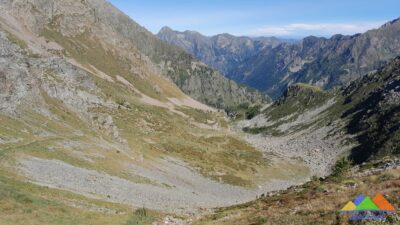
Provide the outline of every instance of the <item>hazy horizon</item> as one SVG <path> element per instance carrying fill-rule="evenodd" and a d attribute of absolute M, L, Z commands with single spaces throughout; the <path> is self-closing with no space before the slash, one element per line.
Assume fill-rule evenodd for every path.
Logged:
<path fill-rule="evenodd" d="M 398 10 L 400 2 L 392 0 L 384 0 L 377 2 L 369 2 L 357 0 L 349 2 L 342 0 L 331 2 L 317 2 L 310 0 L 300 2 L 291 0 L 277 1 L 267 1 L 256 0 L 231 2 L 226 0 L 213 1 L 209 0 L 194 2 L 189 2 L 181 0 L 164 1 L 158 0 L 150 0 L 143 2 L 136 0 L 131 1 L 111 0 L 109 1 L 137 22 L 153 33 L 157 33 L 162 27 L 167 26 L 174 30 L 181 31 L 192 30 L 208 36 L 224 33 L 228 33 L 236 36 L 267 37 L 274 37 L 286 39 L 300 39 L 308 36 L 329 37 L 336 34 L 351 35 L 364 32 L 368 30 L 377 28 L 389 21 L 399 18 Z"/>

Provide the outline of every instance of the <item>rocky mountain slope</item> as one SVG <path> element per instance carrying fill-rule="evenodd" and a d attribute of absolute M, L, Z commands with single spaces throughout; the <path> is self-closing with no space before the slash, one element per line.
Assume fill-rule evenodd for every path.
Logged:
<path fill-rule="evenodd" d="M 167 45 L 141 26 L 136 23 L 109 4 L 97 4 L 93 6 L 98 10 L 94 14 L 97 20 L 113 28 L 120 36 L 133 44 L 141 53 L 145 55 L 158 66 L 162 73 L 172 79 L 177 86 L 187 94 L 197 100 L 204 103 L 222 108 L 228 106 L 239 104 L 244 102 L 257 103 L 270 100 L 265 95 L 260 93 L 253 89 L 238 85 L 234 82 L 225 78 L 217 72 L 211 69 L 180 49 L 170 45 Z"/>
<path fill-rule="evenodd" d="M 349 216 L 337 213 L 348 201 L 356 198 L 360 193 L 371 196 L 382 193 L 397 210 L 400 206 L 399 195 L 400 160 L 398 158 L 400 154 L 399 138 L 400 134 L 400 58 L 396 58 L 375 73 L 363 77 L 340 89 L 327 92 L 318 87 L 300 83 L 290 85 L 281 98 L 252 120 L 239 122 L 237 126 L 250 133 L 248 140 L 257 144 L 267 152 L 302 158 L 310 168 L 320 176 L 328 166 L 331 170 L 328 177 L 316 178 L 303 185 L 292 187 L 284 191 L 271 192 L 261 196 L 258 200 L 239 205 L 217 209 L 212 213 L 196 218 L 192 224 L 311 224 L 358 224 L 358 222 L 350 221 Z M 396 213 L 388 216 L 378 224 L 399 224 L 400 218 Z M 377 224 L 376 221 L 366 220 L 361 224 Z M 335 165 L 328 165 L 328 162 L 338 161 Z"/>
<path fill-rule="evenodd" d="M 83 1 L 81 10 L 76 8 L 78 3 L 70 5 L 66 3 L 59 6 L 51 1 L 46 1 L 39 3 L 34 3 L 23 1 L 4 1 L 4 5 L 11 9 L 10 14 L 18 15 L 33 32 L 53 39 L 58 37 L 51 37 L 51 32 L 56 31 L 67 37 L 86 39 L 94 36 L 118 47 L 118 53 L 135 57 L 141 57 L 145 60 L 153 62 L 154 69 L 170 78 L 187 94 L 199 101 L 215 106 L 221 107 L 238 104 L 245 102 L 261 102 L 265 100 L 265 96 L 251 89 L 237 85 L 236 83 L 225 78 L 215 71 L 196 60 L 190 55 L 180 49 L 162 42 L 148 31 L 133 21 L 106 1 Z M 75 46 L 70 46 L 69 53 L 81 54 Z M 95 60 L 96 52 L 90 51 L 91 55 L 81 57 Z M 139 51 L 142 55 L 135 55 L 134 51 Z M 29 12 L 26 16 L 22 16 L 24 12 Z M 112 71 L 116 74 L 120 71 Z"/>
<path fill-rule="evenodd" d="M 316 86 L 300 83 L 290 85 L 281 98 L 251 120 L 238 122 L 237 127 L 250 134 L 258 134 L 258 136 L 249 135 L 250 142 L 254 142 L 256 146 L 259 145 L 268 152 L 284 154 L 288 157 L 295 156 L 302 158 L 320 176 L 329 174 L 333 162 L 343 155 L 348 155 L 353 162 L 360 163 L 370 160 L 393 155 L 399 155 L 400 148 L 399 144 L 400 126 L 400 82 L 400 58 L 396 58 L 384 67 L 380 68 L 377 72 L 363 77 L 340 89 L 325 91 Z"/>
<path fill-rule="evenodd" d="M 400 20 L 394 20 L 384 25 L 378 29 L 368 31 L 362 34 L 358 34 L 351 36 L 336 35 L 330 38 L 308 37 L 294 43 L 282 43 L 276 46 L 264 47 L 251 56 L 242 58 L 239 63 L 231 63 L 221 64 L 215 67 L 225 66 L 219 70 L 225 72 L 226 76 L 240 83 L 243 83 L 260 90 L 264 91 L 275 99 L 279 98 L 286 89 L 288 84 L 300 82 L 317 85 L 326 89 L 343 85 L 379 68 L 387 62 L 400 54 Z M 168 42 L 179 46 L 188 50 L 204 62 L 210 63 L 202 56 L 210 51 L 210 46 L 186 37 L 185 42 L 179 41 L 179 38 L 168 38 L 162 38 Z M 231 45 L 226 45 L 222 50 L 230 54 L 216 57 L 223 61 L 230 56 Z M 193 49 L 187 48 L 187 42 L 196 43 L 197 48 Z M 232 57 L 237 57 L 235 52 Z M 158 37 L 164 37 L 162 34 Z"/>
<path fill-rule="evenodd" d="M 190 223 L 196 225 L 208 224 L 219 225 L 248 225 L 252 224 L 281 225 L 294 224 L 298 225 L 321 224 L 336 224 L 340 225 L 357 224 L 373 225 L 376 224 L 400 224 L 400 214 L 389 214 L 385 219 L 378 221 L 373 220 L 351 221 L 349 215 L 339 213 L 346 203 L 355 199 L 361 193 L 372 198 L 380 192 L 397 210 L 400 206 L 400 202 L 398 197 L 400 193 L 398 186 L 400 177 L 400 160 L 398 159 L 387 159 L 380 161 L 376 161 L 369 163 L 362 167 L 348 168 L 342 169 L 342 174 L 322 180 L 315 179 L 301 186 L 293 187 L 288 190 L 270 193 L 261 197 L 255 201 L 244 204 L 228 207 L 216 209 L 214 213 L 203 216 Z"/>
<path fill-rule="evenodd" d="M 309 176 L 309 169 L 296 159 L 282 159 L 278 156 L 263 154 L 236 133 L 231 132 L 224 114 L 188 96 L 173 82 L 176 77 L 180 78 L 182 89 L 196 98 L 205 102 L 222 106 L 244 102 L 253 103 L 262 102 L 262 97 L 224 78 L 183 51 L 162 42 L 103 0 L 67 1 L 6 0 L 0 2 L 0 204 L 0 224 L 20 224 L 27 223 L 50 224 L 108 224 L 116 218 L 117 224 L 122 224 L 129 220 L 135 220 L 138 215 L 130 213 L 132 208 L 144 207 L 152 210 L 152 217 L 167 212 L 185 212 L 251 200 L 261 192 L 278 189 L 302 182 Z M 139 210 L 139 216 L 146 214 Z"/>
<path fill-rule="evenodd" d="M 343 90 L 343 94 L 345 97 L 344 104 L 352 107 L 342 114 L 342 118 L 350 120 L 346 128 L 348 133 L 356 136 L 356 140 L 359 145 L 352 150 L 351 159 L 355 162 L 360 163 L 368 160 L 380 158 L 389 155 L 400 155 L 400 62 L 400 58 L 397 58 L 373 75 L 366 76 L 362 79 L 355 82 Z"/>
<path fill-rule="evenodd" d="M 211 67 L 216 69 L 229 77 L 237 68 L 243 64 L 246 59 L 256 56 L 263 50 L 267 48 L 270 49 L 282 43 L 279 39 L 271 37 L 249 38 L 251 37 L 238 37 L 228 34 L 221 34 L 209 37 L 203 35 L 194 31 L 189 31 L 181 32 L 175 31 L 168 27 L 163 27 L 157 35 L 160 39 L 170 44 L 183 48 L 183 49 Z"/>
<path fill-rule="evenodd" d="M 262 194 L 304 183 L 312 176 L 328 176 L 337 158 L 350 153 L 353 158 L 362 160 L 356 146 L 366 145 L 365 136 L 376 140 L 377 152 L 361 152 L 367 159 L 398 154 L 398 75 L 399 59 L 377 73 L 340 90 L 325 91 L 309 84 L 291 84 L 280 101 L 259 109 L 263 112 L 255 116 L 256 108 L 251 108 L 250 120 L 237 121 L 232 125 L 221 111 L 199 102 L 224 107 L 263 102 L 263 96 L 224 78 L 180 49 L 162 42 L 103 0 L 2 0 L 0 6 L 0 224 L 150 224 L 174 216 L 181 217 L 193 213 L 207 213 L 211 208 L 231 205 L 253 200 Z M 350 126 L 354 122 L 361 126 Z"/>

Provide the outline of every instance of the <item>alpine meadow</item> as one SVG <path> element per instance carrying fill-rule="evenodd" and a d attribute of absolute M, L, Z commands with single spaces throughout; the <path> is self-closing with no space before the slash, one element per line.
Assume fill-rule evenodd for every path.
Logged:
<path fill-rule="evenodd" d="M 352 9 L 342 0 L 333 2 L 293 1 L 189 1 L 53 0 L 0 0 L 0 225 L 210 225 L 223 225 L 400 224 L 400 69 L 400 20 L 395 9 L 400 7 L 397 1 L 383 0 L 381 4 L 356 0 L 360 7 Z"/>

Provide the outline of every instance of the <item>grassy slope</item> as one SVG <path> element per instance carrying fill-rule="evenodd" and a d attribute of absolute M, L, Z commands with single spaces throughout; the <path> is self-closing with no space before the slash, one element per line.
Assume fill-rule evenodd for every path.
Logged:
<path fill-rule="evenodd" d="M 13 178 L 3 172 L 0 172 L 0 224 L 8 225 L 21 224 L 114 224 L 127 224 L 131 220 L 140 220 L 144 219 L 148 221 L 155 219 L 158 215 L 152 212 L 146 219 L 140 216 L 135 214 L 133 210 L 126 206 L 88 199 L 68 192 L 41 187 L 25 182 L 20 181 Z"/>
<path fill-rule="evenodd" d="M 226 135 L 226 131 L 215 131 L 202 129 L 188 123 L 188 119 L 171 113 L 167 110 L 144 105 L 131 96 L 136 93 L 117 85 L 97 79 L 96 83 L 110 100 L 117 102 L 128 102 L 132 107 L 113 110 L 101 108 L 92 110 L 100 113 L 113 115 L 116 124 L 120 130 L 122 136 L 136 153 L 146 153 L 144 158 L 155 158 L 172 155 L 182 159 L 190 165 L 198 169 L 203 175 L 235 185 L 251 186 L 260 181 L 252 181 L 254 172 L 259 173 L 261 181 L 272 174 L 268 170 L 268 160 L 263 157 L 261 153 L 238 138 Z M 130 70 L 135 67 L 144 68 L 136 61 L 127 61 L 112 54 L 107 50 L 94 38 L 88 33 L 72 38 L 66 38 L 53 30 L 48 29 L 43 32 L 44 36 L 62 45 L 72 57 L 84 65 L 89 64 L 93 65 L 107 74 L 113 77 L 117 75 L 121 76 L 134 85 L 138 90 L 146 95 L 164 102 L 167 96 L 179 98 L 184 95 L 175 87 L 166 85 L 163 81 L 149 73 L 150 77 L 144 79 L 131 75 Z M 178 109 L 198 122 L 204 123 L 211 121 L 219 126 L 226 127 L 224 120 L 219 115 L 186 107 Z M 156 93 L 152 85 L 158 85 L 163 89 L 163 94 Z M 144 139 L 151 140 L 154 144 L 147 143 Z M 201 137 L 192 133 L 201 133 Z M 212 137 L 212 139 L 206 138 L 204 136 Z M 84 47 L 85 51 L 81 51 Z"/>
<path fill-rule="evenodd" d="M 310 111 L 324 104 L 330 99 L 335 99 L 335 103 L 320 114 L 317 120 L 309 124 L 303 124 L 290 130 L 299 130 L 312 126 L 310 125 L 324 126 L 331 123 L 336 120 L 341 119 L 347 122 L 347 126 L 336 131 L 337 132 L 344 132 L 355 136 L 354 140 L 349 140 L 360 145 L 352 151 L 352 160 L 358 163 L 360 163 L 371 158 L 384 156 L 390 154 L 399 154 L 400 126 L 399 127 L 400 115 L 400 109 L 398 104 L 388 103 L 387 96 L 397 92 L 400 84 L 399 77 L 400 59 L 397 58 L 376 73 L 364 77 L 363 79 L 353 82 L 348 86 L 339 90 L 333 90 L 328 92 L 322 91 L 316 87 L 305 84 L 297 84 L 290 86 L 288 90 L 283 97 L 263 112 L 268 119 L 275 122 L 269 126 L 252 128 L 245 128 L 244 131 L 251 133 L 263 133 L 271 135 L 282 135 L 285 134 L 276 129 L 279 125 L 296 120 L 298 116 L 305 112 Z"/>
<path fill-rule="evenodd" d="M 244 225 L 248 224 L 257 225 L 269 224 L 277 225 L 282 224 L 286 225 L 293 224 L 299 225 L 324 224 L 349 224 L 348 217 L 339 214 L 339 210 L 349 201 L 354 199 L 360 194 L 367 195 L 371 197 L 380 192 L 398 209 L 400 206 L 400 192 L 399 188 L 400 170 L 390 170 L 367 176 L 355 177 L 350 174 L 344 174 L 340 176 L 334 176 L 322 181 L 316 179 L 304 185 L 292 188 L 286 191 L 281 191 L 270 197 L 263 197 L 255 201 L 246 204 L 217 209 L 215 213 L 204 217 L 193 223 L 197 225 L 213 224 L 218 225 Z M 388 217 L 385 221 L 379 222 L 370 222 L 352 223 L 350 220 L 350 224 L 398 224 L 400 221 L 399 215 Z"/>
<path fill-rule="evenodd" d="M 265 197 L 253 202 L 241 205 L 218 209 L 215 214 L 209 215 L 199 220 L 194 224 L 227 224 L 231 225 L 240 224 L 318 224 L 349 224 L 348 218 L 341 216 L 338 212 L 349 200 L 353 199 L 361 193 L 372 197 L 377 193 L 382 192 L 397 210 L 400 206 L 399 193 L 400 170 L 396 169 L 360 177 L 356 177 L 349 173 L 340 174 L 336 173 L 324 181 L 314 180 L 304 185 L 280 192 L 272 197 Z M 358 163 L 373 159 L 388 158 L 398 154 L 399 120 L 399 113 L 398 104 L 389 104 L 385 98 L 389 92 L 399 87 L 399 59 L 397 59 L 376 73 L 353 83 L 339 92 L 335 93 L 337 101 L 326 111 L 326 115 L 320 120 L 327 122 L 340 118 L 347 120 L 348 124 L 345 131 L 355 135 L 355 139 L 360 145 L 354 149 L 350 157 Z M 323 101 L 326 94 L 318 95 L 316 99 L 323 97 L 317 101 L 309 101 L 317 89 L 305 95 L 297 94 L 289 98 L 281 99 L 286 104 L 276 104 L 267 110 L 267 115 L 276 119 L 280 119 L 299 111 L 313 107 Z M 396 224 L 400 223 L 399 215 L 395 215 L 382 222 L 373 222 L 349 223 L 352 224 Z M 362 166 L 361 170 L 375 167 L 378 165 L 370 162 Z"/>
<path fill-rule="evenodd" d="M 2 123 L 0 130 L 0 136 L 5 137 L 19 138 L 22 140 L 17 143 L 0 144 L 0 160 L 1 164 L 0 171 L 0 224 L 105 224 L 125 224 L 129 221 L 138 220 L 142 220 L 141 216 L 137 216 L 129 206 L 114 204 L 85 198 L 79 195 L 54 189 L 38 186 L 24 181 L 13 169 L 15 156 L 28 155 L 32 155 L 44 158 L 49 158 L 60 159 L 78 166 L 88 167 L 94 169 L 99 168 L 95 165 L 91 165 L 73 156 L 66 150 L 48 151 L 47 149 L 59 141 L 66 140 L 83 141 L 81 137 L 72 136 L 68 130 L 67 123 L 82 124 L 82 121 L 75 123 L 77 118 L 68 113 L 67 109 L 56 108 L 61 106 L 53 105 L 53 110 L 63 114 L 65 119 L 65 124 L 60 124 L 47 119 L 40 115 L 30 112 L 29 117 L 25 117 L 26 121 L 16 120 L 9 117 L 1 116 L 0 119 Z M 32 135 L 40 129 L 57 134 L 56 136 L 46 138 Z M 150 218 L 142 218 L 149 222 L 159 215 L 152 213 Z M 113 174 L 110 168 L 104 168 L 108 173 Z M 46 128 L 43 129 L 43 124 L 47 122 Z M 29 126 L 27 126 L 27 121 L 29 121 Z"/>
<path fill-rule="evenodd" d="M 150 161 L 155 161 L 165 157 L 174 156 L 184 161 L 205 176 L 220 181 L 239 186 L 253 186 L 268 179 L 277 178 L 288 174 L 275 173 L 281 169 L 275 167 L 271 169 L 269 162 L 263 155 L 238 137 L 224 130 L 218 130 L 199 128 L 195 123 L 214 125 L 227 128 L 227 121 L 218 113 L 208 112 L 187 107 L 176 108 L 189 117 L 182 116 L 166 109 L 145 104 L 138 99 L 139 94 L 119 82 L 114 83 L 92 76 L 93 81 L 101 91 L 95 95 L 121 105 L 114 109 L 102 107 L 89 109 L 92 116 L 111 115 L 121 137 L 127 141 L 128 149 L 124 151 L 110 146 L 101 146 L 102 142 L 113 144 L 120 144 L 106 131 L 89 120 L 78 114 L 62 101 L 51 97 L 43 89 L 41 96 L 51 116 L 46 116 L 37 112 L 29 105 L 19 107 L 20 116 L 14 117 L 0 115 L 0 136 L 8 142 L 0 142 L 0 224 L 134 224 L 149 223 L 160 215 L 151 211 L 146 217 L 139 213 L 132 213 L 132 209 L 127 206 L 91 200 L 71 193 L 38 186 L 27 182 L 15 172 L 16 161 L 18 157 L 33 156 L 46 159 L 58 159 L 75 166 L 104 172 L 111 175 L 121 177 L 130 181 L 157 184 L 152 181 L 134 174 L 125 166 L 131 164 L 143 165 Z M 49 28 L 41 35 L 64 46 L 65 50 L 57 53 L 72 58 L 85 66 L 94 66 L 116 80 L 117 75 L 122 77 L 135 86 L 140 92 L 161 102 L 167 102 L 167 97 L 179 98 L 185 96 L 178 88 L 146 69 L 140 60 L 134 61 L 118 57 L 102 45 L 88 32 L 74 38 L 67 38 Z M 64 78 L 53 71 L 47 71 L 42 75 L 52 77 L 53 82 L 62 82 Z M 107 208 L 118 213 L 90 212 L 91 208 Z M 295 172 L 303 175 L 302 166 L 290 165 L 290 173 Z M 18 41 L 18 37 L 13 36 L 12 41 L 17 45 L 25 46 Z M 141 69 L 141 74 L 132 74 L 132 68 Z M 162 93 L 156 92 L 154 85 L 160 86 Z M 78 202 L 81 208 L 68 202 Z M 143 163 L 137 155 L 143 155 Z M 82 156 L 90 157 L 89 161 Z"/>
<path fill-rule="evenodd" d="M 328 92 L 322 90 L 318 87 L 301 83 L 296 84 L 292 84 L 282 97 L 271 106 L 262 112 L 269 121 L 274 122 L 270 124 L 271 125 L 252 128 L 244 128 L 244 131 L 250 133 L 262 133 L 277 136 L 285 134 L 276 128 L 285 123 L 289 123 L 294 121 L 302 114 L 323 105 L 330 99 L 335 98 L 335 92 L 333 91 Z M 290 131 L 301 130 L 317 123 L 326 122 L 325 118 L 322 118 L 310 124 L 302 124 L 295 128 Z"/>

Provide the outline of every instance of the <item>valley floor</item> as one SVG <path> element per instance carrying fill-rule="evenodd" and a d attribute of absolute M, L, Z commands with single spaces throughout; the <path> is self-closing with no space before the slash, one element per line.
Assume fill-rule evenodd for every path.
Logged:
<path fill-rule="evenodd" d="M 201 208 L 209 208 L 221 206 L 226 206 L 250 201 L 260 195 L 269 191 L 280 190 L 289 186 L 305 182 L 308 177 L 282 177 L 282 180 L 272 180 L 256 188 L 245 188 L 222 183 L 208 179 L 193 171 L 182 162 L 172 158 L 142 167 L 131 165 L 132 171 L 141 176 L 154 182 L 155 183 L 137 183 L 118 177 L 109 175 L 103 172 L 76 167 L 58 160 L 48 160 L 30 157 L 26 157 L 19 160 L 19 169 L 21 173 L 35 184 L 46 187 L 65 190 L 92 198 L 139 207 L 143 207 L 166 212 L 186 213 L 191 212 L 195 212 Z M 278 162 L 271 166 L 272 171 L 274 166 L 279 165 Z M 297 173 L 293 172 L 293 176 Z"/>

